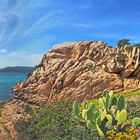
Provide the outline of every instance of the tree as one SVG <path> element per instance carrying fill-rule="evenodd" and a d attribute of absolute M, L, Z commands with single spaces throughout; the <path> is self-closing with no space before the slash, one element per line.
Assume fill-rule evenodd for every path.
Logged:
<path fill-rule="evenodd" d="M 129 39 L 123 39 L 119 41 L 118 40 L 117 46 L 121 48 L 124 48 L 125 45 L 129 45 L 130 43 L 129 44 Z"/>
<path fill-rule="evenodd" d="M 140 43 L 135 43 L 137 44 L 133 44 L 134 47 L 140 48 Z"/>

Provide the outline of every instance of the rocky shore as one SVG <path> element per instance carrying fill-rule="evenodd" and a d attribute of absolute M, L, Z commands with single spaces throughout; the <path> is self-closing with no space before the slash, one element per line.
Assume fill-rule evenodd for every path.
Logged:
<path fill-rule="evenodd" d="M 102 91 L 106 91 L 113 90 L 114 92 L 125 91 L 129 91 L 140 88 L 140 49 L 135 47 L 131 48 L 128 44 L 123 48 L 118 47 L 114 48 L 103 42 L 91 41 L 83 41 L 79 42 L 67 42 L 55 46 L 44 55 L 40 63 L 34 69 L 26 80 L 18 83 L 13 87 L 14 98 L 6 102 L 1 104 L 0 130 L 0 138 L 4 138 L 1 140 L 5 140 L 9 135 L 15 139 L 17 134 L 14 128 L 14 123 L 20 118 L 24 117 L 28 117 L 25 111 L 28 105 L 32 105 L 36 106 L 41 105 L 58 100 L 63 99 L 77 100 L 81 102 L 87 100 L 101 96 Z"/>

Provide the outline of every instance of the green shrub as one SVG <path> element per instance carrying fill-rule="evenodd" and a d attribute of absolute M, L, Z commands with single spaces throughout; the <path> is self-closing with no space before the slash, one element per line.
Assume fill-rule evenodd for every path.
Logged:
<path fill-rule="evenodd" d="M 127 45 L 125 48 L 125 49 L 127 52 L 128 53 L 132 52 L 134 46 L 132 45 Z"/>
<path fill-rule="evenodd" d="M 127 56 L 123 54 L 120 54 L 117 59 L 120 63 L 125 64 L 125 59 L 126 61 Z"/>
<path fill-rule="evenodd" d="M 140 43 L 135 43 L 137 44 L 133 44 L 134 47 L 140 48 Z"/>
<path fill-rule="evenodd" d="M 134 118 L 135 117 L 140 117 L 140 102 L 128 101 L 127 103 L 128 117 L 130 119 Z"/>
<path fill-rule="evenodd" d="M 91 131 L 80 123 L 75 121 L 73 118 L 72 109 L 72 102 L 66 100 L 62 100 L 48 105 L 41 107 L 35 111 L 31 111 L 31 109 L 28 109 L 28 113 L 30 112 L 32 115 L 33 116 L 31 120 L 22 120 L 18 121 L 15 125 L 15 127 L 19 134 L 18 140 L 63 140 L 88 140 L 94 140 L 96 139 L 98 135 L 96 131 Z"/>
<path fill-rule="evenodd" d="M 96 64 L 88 63 L 87 65 L 86 63 L 86 68 L 89 70 L 94 70 L 96 68 Z"/>
<path fill-rule="evenodd" d="M 120 48 L 124 48 L 125 45 L 129 45 L 130 43 L 129 44 L 129 39 L 121 39 L 123 40 L 119 40 L 117 44 L 118 47 Z"/>
<path fill-rule="evenodd" d="M 105 140 L 113 138 L 115 140 L 114 137 L 119 138 L 127 138 L 131 139 L 135 137 L 135 125 L 139 124 L 139 118 L 133 119 L 135 117 L 139 117 L 139 105 L 134 102 L 130 101 L 126 104 L 123 96 L 119 96 L 117 97 L 113 96 L 113 92 L 108 93 L 110 94 L 104 93 L 100 99 L 92 100 L 85 103 L 80 104 L 76 102 L 73 102 L 65 100 L 58 101 L 49 105 L 42 106 L 37 109 L 27 106 L 27 112 L 32 115 L 32 119 L 28 120 L 26 119 L 20 120 L 14 125 L 19 134 L 18 140 L 97 140 L 97 139 L 101 140 Z M 110 134 L 112 130 L 113 132 L 112 138 Z M 104 135 L 105 137 L 99 137 L 99 133 L 102 136 Z M 135 109 L 138 112 L 134 113 Z M 134 125 L 132 127 L 131 121 Z"/>

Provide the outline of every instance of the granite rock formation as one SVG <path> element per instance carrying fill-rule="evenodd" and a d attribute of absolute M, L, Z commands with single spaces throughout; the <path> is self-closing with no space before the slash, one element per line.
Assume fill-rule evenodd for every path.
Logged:
<path fill-rule="evenodd" d="M 81 101 L 86 100 L 100 96 L 101 92 L 105 90 L 112 90 L 116 92 L 121 91 L 128 90 L 132 90 L 140 87 L 140 48 L 132 47 L 127 45 L 123 48 L 113 48 L 106 44 L 102 42 L 90 41 L 82 41 L 80 42 L 68 42 L 61 44 L 55 46 L 44 55 L 39 65 L 37 65 L 28 78 L 24 81 L 17 84 L 13 89 L 16 98 L 18 98 L 28 103 L 40 105 L 48 102 L 60 99 L 69 99 Z"/>
<path fill-rule="evenodd" d="M 2 107 L 0 121 L 0 139 L 5 140 L 10 136 L 16 140 L 18 134 L 15 130 L 14 125 L 16 121 L 22 118 L 30 118 L 29 114 L 26 111 L 29 105 L 32 106 L 36 106 L 44 104 L 61 99 L 68 99 L 81 101 L 86 100 L 97 97 L 101 95 L 102 91 L 107 90 L 112 90 L 116 92 L 123 91 L 127 91 L 136 89 L 140 88 L 140 49 L 138 48 L 127 45 L 123 48 L 113 48 L 106 44 L 102 42 L 90 41 L 83 41 L 79 42 L 68 42 L 54 46 L 53 48 L 44 55 L 39 65 L 36 66 L 32 72 L 30 72 L 29 77 L 24 81 L 17 83 L 13 88 L 14 98 L 5 103 L 1 105 Z"/>

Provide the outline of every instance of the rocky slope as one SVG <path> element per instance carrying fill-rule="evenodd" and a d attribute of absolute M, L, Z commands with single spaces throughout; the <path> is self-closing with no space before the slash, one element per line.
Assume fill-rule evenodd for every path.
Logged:
<path fill-rule="evenodd" d="M 101 92 L 105 90 L 123 91 L 136 89 L 140 87 L 140 49 L 135 47 L 125 46 L 125 48 L 112 48 L 108 45 L 102 42 L 90 41 L 83 41 L 79 42 L 68 42 L 61 44 L 55 46 L 43 56 L 41 63 L 35 67 L 35 69 L 31 72 L 29 77 L 24 81 L 17 83 L 13 89 L 14 94 L 14 98 L 7 102 L 2 105 L 3 107 L 1 111 L 0 124 L 0 137 L 3 140 L 7 140 L 8 136 L 16 138 L 17 134 L 14 128 L 14 123 L 20 118 L 24 117 L 29 117 L 25 110 L 29 104 L 36 105 L 40 105 L 49 102 L 61 99 L 69 99 L 81 101 L 90 99 L 96 97 L 100 96 Z"/>
<path fill-rule="evenodd" d="M 29 104 L 22 101 L 23 100 L 15 99 L 14 98 L 6 102 L 0 104 L 1 109 L 0 110 L 0 140 L 20 140 L 18 139 L 17 139 L 17 135 L 18 135 L 15 129 L 15 125 L 18 120 L 23 119 L 30 119 L 31 117 L 27 112 L 27 111 L 29 108 L 30 107 L 34 107 L 30 105 Z"/>
<path fill-rule="evenodd" d="M 140 87 L 140 49 L 135 47 L 126 46 L 123 48 L 113 48 L 106 44 L 102 42 L 90 41 L 82 41 L 80 42 L 68 42 L 54 46 L 53 48 L 44 55 L 42 60 L 40 64 L 36 66 L 36 67 L 27 80 L 24 81 L 17 84 L 13 89 L 16 98 L 20 99 L 26 102 L 33 104 L 43 104 L 47 102 L 56 100 L 64 98 L 82 101 L 96 97 L 100 95 L 102 91 L 107 90 L 112 90 L 116 91 L 129 90 L 135 89 Z"/>

